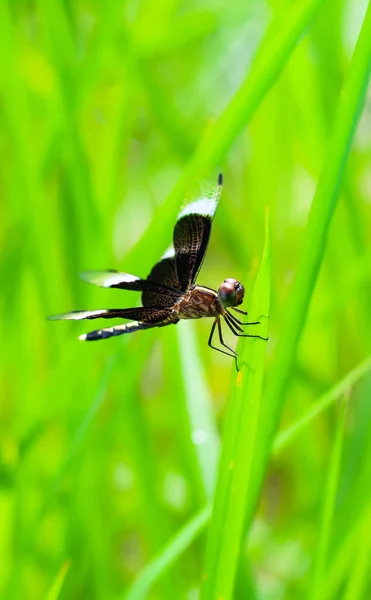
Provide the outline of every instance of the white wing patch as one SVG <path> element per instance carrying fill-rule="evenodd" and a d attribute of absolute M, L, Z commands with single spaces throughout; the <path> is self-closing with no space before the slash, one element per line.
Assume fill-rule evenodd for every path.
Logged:
<path fill-rule="evenodd" d="M 216 185 L 218 186 L 213 186 L 202 196 L 184 207 L 179 213 L 178 218 L 179 219 L 187 215 L 194 214 L 200 214 L 200 215 L 212 218 L 214 216 L 221 193 L 222 189 L 222 185 Z"/>
<path fill-rule="evenodd" d="M 161 258 L 161 259 L 174 258 L 175 256 L 175 251 L 173 246 L 170 246 L 166 251 Z"/>
<path fill-rule="evenodd" d="M 48 320 L 81 320 L 93 316 L 103 315 L 109 312 L 106 308 L 101 310 L 87 311 L 75 311 L 48 316 Z"/>
<path fill-rule="evenodd" d="M 121 283 L 129 283 L 140 280 L 140 278 L 136 276 L 126 273 L 115 271 L 87 271 L 80 274 L 81 278 L 89 283 L 95 284 L 95 285 L 107 288 L 111 287 L 114 285 L 118 285 Z"/>

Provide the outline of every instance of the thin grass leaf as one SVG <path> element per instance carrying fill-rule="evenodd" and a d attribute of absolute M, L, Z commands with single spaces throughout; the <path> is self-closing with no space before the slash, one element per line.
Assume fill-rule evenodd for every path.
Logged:
<path fill-rule="evenodd" d="M 91 345 L 78 343 L 84 324 L 47 324 L 44 315 L 62 310 L 134 305 L 141 300 L 136 294 L 84 286 L 76 276 L 79 270 L 111 267 L 145 276 L 169 243 L 179 202 L 199 188 L 199 179 L 216 179 L 218 169 L 225 171 L 226 187 L 208 253 L 206 278 L 212 286 L 222 272 L 238 275 L 262 245 L 261 207 L 270 202 L 274 264 L 274 301 L 269 324 L 279 349 L 293 307 L 287 289 L 303 237 L 303 223 L 337 116 L 340 94 L 367 6 L 366 0 L 313 0 L 209 3 L 206 15 L 197 2 L 187 3 L 186 15 L 176 0 L 139 3 L 38 0 L 31 2 L 0 2 L 0 92 L 1 212 L 0 225 L 1 334 L 0 387 L 0 473 L 2 486 L 0 521 L 6 526 L 0 541 L 0 597 L 34 600 L 58 593 L 57 573 L 68 556 L 71 566 L 58 597 L 110 598 L 125 590 L 160 557 L 143 597 L 164 600 L 198 595 L 207 537 L 191 542 L 209 519 L 203 510 L 183 553 L 177 537 L 183 514 L 193 515 L 208 501 L 217 448 L 193 444 L 216 418 L 225 432 L 228 409 L 206 415 L 208 392 L 201 381 L 210 380 L 219 397 L 224 394 L 229 361 L 207 350 L 201 340 L 199 350 L 210 368 L 206 378 L 197 353 L 192 363 L 192 340 L 180 361 L 177 338 L 179 325 Z M 264 496 L 263 511 L 250 538 L 248 559 L 242 551 L 234 591 L 235 599 L 308 596 L 312 573 L 307 567 L 307 553 L 318 527 L 318 506 L 324 504 L 316 464 L 326 464 L 328 447 L 322 435 L 331 429 L 337 381 L 369 354 L 371 333 L 369 269 L 371 122 L 365 113 L 348 169 L 310 309 L 310 325 L 293 363 L 284 363 L 293 389 L 290 426 L 273 450 L 286 449 L 284 459 L 272 462 L 270 482 L 278 482 L 278 494 Z M 368 598 L 371 583 L 368 566 L 370 519 L 371 443 L 371 373 L 354 387 L 337 503 L 322 591 L 327 600 Z M 265 445 L 275 406 L 268 400 L 252 416 L 257 434 L 250 472 L 246 520 L 251 521 L 265 463 Z M 117 357 L 103 402 L 85 431 L 80 428 L 98 394 L 104 369 L 113 352 Z M 57 486 L 39 522 L 34 518 L 56 482 Z M 197 390 L 203 389 L 201 406 L 197 407 Z M 74 452 L 62 473 L 59 468 Z M 194 324 L 199 332 L 208 322 Z M 318 399 L 309 411 L 308 399 Z M 295 452 L 287 445 L 295 439 Z"/>
<path fill-rule="evenodd" d="M 250 72 L 242 85 L 211 131 L 210 136 L 203 139 L 195 154 L 194 162 L 203 167 L 219 163 L 235 140 L 239 133 L 247 124 L 262 100 L 281 73 L 298 42 L 314 18 L 317 11 L 323 3 L 323 0 L 305 0 L 294 4 L 289 9 L 278 12 L 269 27 L 267 33 L 260 46 Z"/>
<path fill-rule="evenodd" d="M 194 540 L 204 529 L 211 513 L 211 506 L 207 506 L 198 513 L 179 530 L 176 535 L 165 547 L 147 566 L 140 574 L 132 585 L 122 598 L 124 600 L 140 600 L 148 597 L 148 593 L 151 587 L 167 570 L 191 544 Z"/>
<path fill-rule="evenodd" d="M 69 569 L 70 565 L 69 561 L 65 561 L 67 562 L 63 563 L 55 578 L 49 591 L 46 596 L 45 600 L 58 600 L 67 574 Z"/>
<path fill-rule="evenodd" d="M 343 596 L 342 597 L 343 600 L 362 600 L 367 597 L 367 587 L 370 583 L 370 566 L 371 544 L 371 508 L 369 511 L 364 522 L 364 526 L 360 529 L 354 554 L 354 560 L 350 561 L 351 571 L 349 579 Z"/>
<path fill-rule="evenodd" d="M 192 441 L 195 446 L 200 470 L 204 484 L 207 499 L 211 499 L 214 491 L 220 442 L 214 414 L 212 408 L 211 395 L 203 371 L 195 336 L 194 323 L 186 322 L 184 327 L 178 327 L 176 332 L 178 341 L 182 376 L 186 397 L 186 405 L 189 419 Z"/>
<path fill-rule="evenodd" d="M 110 376 L 116 359 L 112 358 L 108 363 L 103 374 L 100 386 L 98 389 L 95 397 L 84 417 L 76 433 L 67 455 L 59 468 L 49 489 L 45 494 L 43 503 L 40 507 L 35 518 L 35 525 L 43 515 L 55 495 L 59 489 L 64 476 L 69 466 L 79 451 L 84 440 L 106 397 Z"/>
<path fill-rule="evenodd" d="M 341 97 L 339 109 L 325 160 L 311 208 L 300 257 L 287 305 L 289 309 L 287 320 L 283 325 L 282 332 L 278 341 L 275 360 L 264 401 L 264 431 L 260 431 L 260 443 L 256 450 L 258 454 L 255 463 L 257 469 L 254 487 L 250 494 L 254 499 L 250 506 L 255 506 L 267 463 L 269 453 L 278 425 L 295 360 L 299 341 L 305 326 L 307 314 L 324 254 L 328 231 L 339 193 L 341 183 L 355 130 L 360 117 L 364 103 L 371 70 L 371 4 L 369 4 L 349 69 L 347 78 Z M 246 519 L 251 522 L 252 513 Z"/>
<path fill-rule="evenodd" d="M 218 480 L 215 492 L 213 513 L 208 538 L 206 562 L 201 593 L 202 600 L 222 598 L 226 600 L 232 596 L 235 573 L 238 562 L 246 507 L 249 503 L 249 488 L 252 473 L 259 419 L 261 395 L 264 372 L 266 345 L 264 341 L 246 339 L 243 344 L 239 359 L 241 369 L 236 378 L 236 383 L 231 395 L 226 427 L 224 435 Z M 269 315 L 270 291 L 270 248 L 267 224 L 265 246 L 261 265 L 253 291 L 249 307 L 251 316 Z M 264 318 L 258 334 L 266 336 L 268 319 Z"/>
<path fill-rule="evenodd" d="M 22 213 L 27 211 L 27 217 L 31 220 L 34 215 L 48 209 L 45 205 L 42 209 L 42 190 L 39 169 L 39 157 L 33 148 L 33 152 L 29 152 L 32 137 L 30 113 L 25 90 L 17 74 L 17 62 L 19 58 L 15 28 L 10 7 L 8 2 L 0 2 L 1 39 L 0 50 L 2 100 L 5 117 L 5 122 L 13 153 L 16 176 L 12 200 L 16 207 L 18 197 L 27 198 L 27 202 L 22 207 Z M 50 285 L 50 273 L 48 273 L 48 262 L 46 253 L 44 252 L 46 240 L 49 245 L 49 251 L 52 252 L 54 243 L 54 236 L 49 236 L 43 225 L 42 219 L 34 219 L 35 234 L 30 242 L 35 258 L 35 274 L 44 298 L 55 298 L 53 285 Z"/>
<path fill-rule="evenodd" d="M 283 449 L 307 427 L 318 416 L 325 410 L 332 405 L 361 379 L 364 375 L 370 371 L 371 367 L 371 355 L 349 373 L 338 383 L 332 388 L 320 397 L 307 412 L 298 419 L 292 426 L 288 426 L 276 436 L 273 448 L 274 453 L 277 453 Z"/>
<path fill-rule="evenodd" d="M 78 76 L 76 51 L 73 40 L 73 34 L 68 12 L 64 5 L 54 0 L 38 0 L 39 11 L 48 26 L 43 32 L 48 44 L 48 48 L 52 59 L 58 67 L 56 73 L 59 80 L 57 88 L 56 103 L 60 120 L 63 125 L 63 133 L 69 141 L 68 146 L 68 155 L 66 159 L 74 197 L 74 208 L 77 212 L 79 219 L 86 222 L 91 230 L 98 236 L 101 230 L 96 203 L 91 181 L 91 175 L 88 169 L 87 158 L 84 153 L 76 121 L 75 115 L 77 100 L 75 96 L 76 87 L 76 80 Z"/>
<path fill-rule="evenodd" d="M 347 411 L 347 404 L 345 398 L 342 404 L 342 406 L 332 451 L 330 458 L 327 480 L 324 491 L 323 498 L 323 503 L 318 532 L 318 543 L 314 561 L 312 584 L 309 596 L 310 600 L 320 600 L 323 596 L 324 591 L 327 578 L 327 564 L 333 523 L 333 519 L 335 504 L 339 483 L 340 468 L 341 464 L 345 424 Z"/>
<path fill-rule="evenodd" d="M 179 206 L 179 202 L 193 177 L 204 170 L 208 170 L 221 163 L 238 135 L 248 124 L 263 99 L 286 65 L 295 47 L 313 20 L 324 0 L 305 0 L 296 3 L 275 18 L 262 42 L 256 60 L 243 83 L 222 114 L 215 122 L 212 127 L 205 132 L 176 185 L 159 210 L 159 215 L 155 217 L 147 229 L 145 239 L 153 239 L 153 249 L 159 252 L 163 249 L 163 240 L 166 234 L 175 218 Z M 132 252 L 142 255 L 142 245 L 140 241 Z M 271 39 L 271 30 L 276 33 Z"/>
<path fill-rule="evenodd" d="M 183 551 L 201 534 L 210 518 L 211 515 L 212 505 L 208 505 L 188 521 L 186 525 L 171 539 L 162 552 L 145 567 L 133 585 L 141 589 L 141 585 L 140 581 L 147 581 L 148 572 L 151 576 L 146 584 L 145 590 L 148 591 L 149 587 L 154 584 L 157 579 L 161 577 L 163 572 L 177 560 Z M 337 401 L 371 369 L 371 357 L 369 357 L 349 373 L 338 383 L 316 401 L 311 409 L 302 417 L 297 422 L 283 430 L 276 438 L 274 445 L 274 452 L 277 454 L 295 440 L 306 427 L 311 425 L 316 419 L 320 415 Z M 188 531 L 188 546 L 183 546 L 179 541 L 179 536 L 182 540 L 183 535 L 183 531 Z"/>
<path fill-rule="evenodd" d="M 331 562 L 329 566 L 327 579 L 323 597 L 327 600 L 334 599 L 343 585 L 344 575 L 349 569 L 349 564 L 354 558 L 361 534 L 365 527 L 370 527 L 370 521 L 369 506 L 365 506 L 363 511 L 359 514 L 351 529 L 343 538 L 343 542 L 338 548 L 337 553 L 333 555 Z"/>

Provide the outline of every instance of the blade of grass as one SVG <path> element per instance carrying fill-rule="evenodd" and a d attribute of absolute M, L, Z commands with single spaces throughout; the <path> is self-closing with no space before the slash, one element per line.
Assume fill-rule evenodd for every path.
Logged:
<path fill-rule="evenodd" d="M 58 572 L 56 577 L 52 584 L 50 589 L 46 596 L 46 600 L 57 600 L 60 595 L 64 582 L 70 566 L 70 563 L 67 561 L 62 564 L 62 565 Z"/>
<path fill-rule="evenodd" d="M 50 55 L 57 67 L 56 72 L 59 80 L 58 91 L 56 99 L 60 119 L 64 129 L 63 133 L 69 139 L 68 151 L 71 155 L 67 157 L 68 165 L 68 173 L 71 177 L 77 210 L 82 211 L 78 214 L 97 235 L 100 231 L 99 218 L 89 170 L 76 120 L 77 99 L 76 95 L 79 88 L 76 84 L 79 73 L 72 28 L 67 8 L 62 4 L 53 0 L 37 0 L 40 13 L 48 25 L 43 32 Z"/>
<path fill-rule="evenodd" d="M 200 358 L 196 342 L 195 333 L 191 323 L 185 323 L 186 327 L 178 327 L 176 332 L 179 345 L 180 359 L 183 383 L 186 397 L 186 406 L 189 417 L 189 423 L 192 440 L 195 445 L 200 470 L 204 484 L 206 497 L 210 500 L 214 491 L 217 465 L 219 454 L 219 437 L 214 415 L 211 409 L 211 395 L 201 367 Z"/>
<path fill-rule="evenodd" d="M 210 132 L 210 136 L 202 139 L 193 159 L 196 164 L 203 167 L 219 163 L 233 143 L 237 135 L 247 124 L 260 103 L 280 74 L 290 57 L 296 45 L 313 19 L 317 11 L 326 0 L 307 0 L 293 4 L 287 11 L 279 12 L 272 22 L 260 46 L 250 72 L 242 85 L 226 109 Z"/>
<path fill-rule="evenodd" d="M 364 361 L 351 371 L 337 384 L 327 392 L 320 397 L 307 412 L 302 415 L 292 426 L 287 427 L 276 436 L 273 448 L 273 452 L 277 453 L 287 446 L 296 436 L 320 414 L 327 408 L 339 399 L 344 394 L 371 369 L 371 356 Z"/>
<path fill-rule="evenodd" d="M 332 559 L 330 567 L 328 571 L 326 585 L 323 597 L 327 600 L 337 597 L 343 585 L 344 575 L 349 569 L 349 565 L 354 563 L 354 557 L 360 547 L 360 540 L 364 531 L 371 531 L 371 513 L 369 504 L 365 503 L 364 507 L 358 514 L 352 528 L 347 532 L 342 541 L 342 544 L 338 546 L 338 551 Z M 369 567 L 369 554 L 368 557 L 367 567 Z"/>
<path fill-rule="evenodd" d="M 322 512 L 319 525 L 318 542 L 317 549 L 314 560 L 312 586 L 309 595 L 310 600 L 318 600 L 323 597 L 323 592 L 327 577 L 327 570 L 326 565 L 328 561 L 328 554 L 330 544 L 335 504 L 338 489 L 344 434 L 344 430 L 347 411 L 347 402 L 345 397 L 342 406 L 333 447 L 330 459 L 327 482 L 324 490 Z"/>
<path fill-rule="evenodd" d="M 25 244 L 29 243 L 35 257 L 35 276 L 42 291 L 40 295 L 43 299 L 55 299 L 55 287 L 52 283 L 48 261 L 50 256 L 44 250 L 47 243 L 51 256 L 55 251 L 55 235 L 48 235 L 42 219 L 33 220 L 33 216 L 47 210 L 46 206 L 42 204 L 42 187 L 40 179 L 39 166 L 40 160 L 35 145 L 30 143 L 33 134 L 31 128 L 30 110 L 24 88 L 18 75 L 18 66 L 19 52 L 14 23 L 9 3 L 1 1 L 0 6 L 1 40 L 0 49 L 2 96 L 2 102 L 5 119 L 5 126 L 11 142 L 14 155 L 14 174 L 15 178 L 12 205 L 14 211 L 21 211 L 16 220 L 20 222 L 25 214 L 28 222 L 33 221 L 35 232 L 29 242 L 25 234 Z M 27 203 L 19 203 L 18 198 L 27 198 Z M 33 147 L 33 152 L 29 152 L 29 147 Z"/>
<path fill-rule="evenodd" d="M 179 204 L 191 180 L 199 173 L 221 163 L 238 135 L 247 125 L 263 99 L 286 65 L 296 45 L 313 20 L 324 0 L 305 0 L 301 3 L 297 2 L 286 11 L 280 13 L 269 28 L 258 52 L 257 58 L 245 80 L 220 117 L 215 122 L 211 129 L 207 130 L 185 168 L 178 182 L 163 204 L 147 229 L 144 239 L 153 239 L 152 250 L 155 254 L 163 249 L 163 240 L 175 219 Z M 143 256 L 142 242 L 140 240 L 132 252 Z"/>
<path fill-rule="evenodd" d="M 202 600 L 221 598 L 226 600 L 232 596 L 235 573 L 239 556 L 246 506 L 249 502 L 249 489 L 255 450 L 258 428 L 266 349 L 266 343 L 256 339 L 245 341 L 239 359 L 241 370 L 237 375 L 236 385 L 232 391 L 223 443 L 217 484 L 215 494 L 212 518 L 208 538 L 205 567 L 201 592 Z M 266 241 L 261 265 L 252 294 L 250 305 L 251 315 L 269 315 L 270 287 L 270 249 L 268 223 L 266 229 Z M 267 330 L 267 319 L 263 319 L 260 334 L 265 337 Z"/>
<path fill-rule="evenodd" d="M 264 415 L 262 421 L 264 425 L 260 433 L 259 442 L 256 449 L 257 454 L 255 462 L 256 469 L 253 489 L 251 489 L 251 510 L 255 506 L 268 460 L 269 453 L 279 421 L 292 370 L 294 366 L 299 341 L 305 325 L 308 310 L 325 250 L 327 236 L 331 220 L 335 207 L 352 141 L 364 104 L 371 67 L 371 4 L 369 4 L 349 69 L 348 76 L 342 92 L 340 104 L 332 136 L 329 143 L 326 159 L 320 177 L 310 212 L 298 266 L 287 304 L 290 308 L 286 323 L 284 323 L 277 347 L 275 359 L 263 407 Z M 253 512 L 247 514 L 246 520 L 251 522 Z"/>
<path fill-rule="evenodd" d="M 190 520 L 178 531 L 176 535 L 150 563 L 146 567 L 139 575 L 127 592 L 122 596 L 123 600 L 138 600 L 146 598 L 149 590 L 155 581 L 159 579 L 166 571 L 190 545 L 193 541 L 204 529 L 211 513 L 211 506 L 206 506 Z"/>
<path fill-rule="evenodd" d="M 136 378 L 131 392 L 127 388 L 127 381 L 125 391 L 128 395 L 128 408 L 126 416 L 129 433 L 125 444 L 133 458 L 133 470 L 136 474 L 138 493 L 138 510 L 140 517 L 140 527 L 146 540 L 146 550 L 148 558 L 154 556 L 166 543 L 171 533 L 171 516 L 157 489 L 161 471 L 159 467 L 159 458 L 152 440 L 151 432 L 143 403 L 138 402 Z M 157 592 L 163 600 L 171 599 L 179 595 L 179 571 L 172 571 L 160 580 Z"/>
<path fill-rule="evenodd" d="M 329 598 L 342 597 L 346 582 L 352 575 L 354 569 L 359 567 L 356 564 L 356 558 L 362 542 L 363 532 L 370 531 L 371 499 L 370 483 L 371 479 L 371 456 L 367 444 L 369 437 L 369 426 L 370 422 L 368 418 L 370 391 L 370 385 L 369 376 L 362 381 L 355 394 L 356 404 L 352 408 L 350 425 L 352 434 L 348 436 L 346 451 L 346 458 L 342 472 L 342 478 L 337 509 L 336 521 L 337 527 L 334 531 L 331 547 L 331 553 L 326 576 L 326 587 L 324 597 Z M 360 428 L 365 425 L 362 438 L 358 438 Z M 360 423 L 359 419 L 364 419 L 365 423 Z M 351 471 L 350 465 L 355 465 Z"/>
<path fill-rule="evenodd" d="M 40 507 L 31 528 L 34 528 L 42 517 L 54 496 L 58 491 L 66 471 L 78 452 L 84 440 L 106 397 L 108 384 L 115 360 L 113 356 L 108 363 L 103 374 L 101 382 L 94 399 L 84 417 L 76 433 L 67 455 L 56 474 L 52 483 L 49 489 L 45 494 L 43 503 Z"/>
<path fill-rule="evenodd" d="M 366 586 L 369 585 L 370 575 L 370 566 L 369 561 L 371 553 L 371 509 L 370 507 L 368 513 L 366 516 L 365 526 L 360 529 L 359 536 L 357 540 L 357 547 L 355 551 L 354 561 L 351 562 L 353 568 L 346 589 L 344 593 L 343 600 L 361 600 L 367 596 Z"/>
<path fill-rule="evenodd" d="M 152 560 L 148 564 L 138 576 L 129 591 L 131 593 L 133 588 L 147 592 L 149 588 L 162 574 L 167 568 L 173 564 L 197 536 L 201 534 L 210 518 L 212 509 L 211 505 L 207 505 L 181 528 L 158 555 Z M 371 355 L 348 374 L 330 390 L 319 398 L 308 412 L 294 424 L 290 426 L 277 436 L 274 446 L 275 454 L 288 446 L 290 442 L 296 439 L 303 429 L 309 425 L 328 408 L 341 398 L 351 386 L 355 385 L 371 368 Z M 187 546 L 182 543 L 184 530 L 186 532 Z M 137 595 L 132 598 L 141 598 L 146 597 Z"/>

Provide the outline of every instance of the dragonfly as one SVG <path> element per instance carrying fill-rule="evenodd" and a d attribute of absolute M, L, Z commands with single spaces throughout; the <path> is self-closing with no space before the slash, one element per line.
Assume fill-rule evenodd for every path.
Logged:
<path fill-rule="evenodd" d="M 131 322 L 103 328 L 81 335 L 79 339 L 85 341 L 96 341 L 134 332 L 178 323 L 182 319 L 198 319 L 206 317 L 214 318 L 208 341 L 210 348 L 234 358 L 238 371 L 237 352 L 225 343 L 222 330 L 223 321 L 236 337 L 258 338 L 267 341 L 265 337 L 245 333 L 243 326 L 259 325 L 261 321 L 247 322 L 241 321 L 232 311 L 246 317 L 249 313 L 238 308 L 243 302 L 245 291 L 243 286 L 238 280 L 231 278 L 225 279 L 217 290 L 196 284 L 197 277 L 204 261 L 209 241 L 212 224 L 222 189 L 223 177 L 219 174 L 217 184 L 200 197 L 183 208 L 179 214 L 173 231 L 173 245 L 154 266 L 149 274 L 145 279 L 126 273 L 114 270 L 88 271 L 81 273 L 82 280 L 106 288 L 113 288 L 141 292 L 142 307 L 92 310 L 76 310 L 46 317 L 51 320 L 88 320 L 121 318 Z M 217 330 L 220 346 L 214 345 L 214 335 Z"/>

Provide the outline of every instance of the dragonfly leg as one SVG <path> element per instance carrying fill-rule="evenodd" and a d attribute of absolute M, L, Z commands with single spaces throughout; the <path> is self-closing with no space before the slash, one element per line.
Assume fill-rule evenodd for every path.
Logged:
<path fill-rule="evenodd" d="M 231 357 L 232 355 L 235 359 L 236 370 L 239 371 L 238 363 L 237 361 L 238 353 L 227 345 L 224 341 L 223 339 L 222 330 L 221 326 L 220 319 L 218 319 L 217 322 L 219 338 L 220 343 L 226 348 L 232 352 Z"/>
<path fill-rule="evenodd" d="M 212 341 L 216 326 L 218 323 L 218 329 L 220 326 L 220 320 L 218 316 L 214 321 L 211 330 L 208 342 L 209 347 L 226 355 L 236 359 L 237 355 L 237 353 L 235 352 L 223 343 L 223 346 L 227 347 L 234 354 L 225 351 L 213 345 L 212 346 Z"/>
<path fill-rule="evenodd" d="M 246 337 L 262 339 L 262 340 L 266 341 L 269 339 L 259 335 L 254 335 L 242 333 L 238 332 L 242 330 L 238 327 L 239 331 L 236 330 L 237 326 L 233 321 L 228 318 L 229 314 L 227 312 L 228 316 L 224 314 L 224 318 L 229 328 L 232 332 L 232 333 L 238 337 Z"/>
<path fill-rule="evenodd" d="M 232 320 L 236 326 L 239 325 L 254 325 L 261 324 L 260 321 L 254 322 L 242 322 L 233 315 L 227 311 Z M 233 310 L 237 310 L 236 309 L 232 307 Z M 241 312 L 243 311 L 239 311 L 237 312 Z"/>
<path fill-rule="evenodd" d="M 248 314 L 248 312 L 237 308 L 235 307 L 231 307 L 233 310 L 239 313 L 245 315 L 243 316 L 247 316 Z"/>
<path fill-rule="evenodd" d="M 220 319 L 218 319 L 217 322 L 219 337 L 220 343 L 232 353 L 233 353 L 234 357 L 238 355 L 236 351 L 231 348 L 224 342 L 222 334 L 222 330 L 221 326 Z"/>

